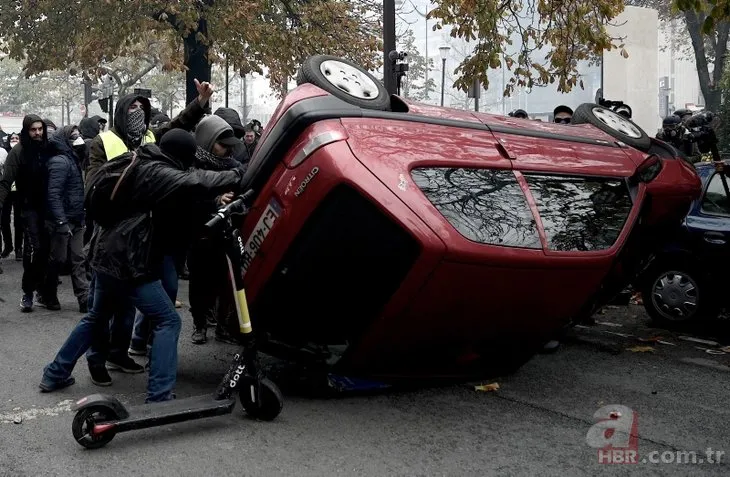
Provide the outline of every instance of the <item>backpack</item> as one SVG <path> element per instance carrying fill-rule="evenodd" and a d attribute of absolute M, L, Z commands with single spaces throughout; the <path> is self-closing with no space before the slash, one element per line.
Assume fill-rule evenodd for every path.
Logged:
<path fill-rule="evenodd" d="M 125 217 L 126 205 L 132 193 L 130 180 L 131 170 L 137 161 L 137 155 L 133 152 L 128 152 L 121 156 L 107 162 L 99 168 L 92 180 L 88 183 L 85 193 L 84 203 L 87 215 L 92 220 L 103 227 L 109 227 L 115 224 Z"/>

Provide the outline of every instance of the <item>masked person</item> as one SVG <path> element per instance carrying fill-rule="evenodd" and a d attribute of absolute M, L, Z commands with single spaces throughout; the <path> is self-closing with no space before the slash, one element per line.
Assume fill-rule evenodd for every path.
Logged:
<path fill-rule="evenodd" d="M 108 351 L 109 320 L 119 307 L 127 308 L 129 303 L 140 310 L 152 322 L 152 342 L 146 402 L 156 402 L 174 399 L 177 365 L 177 347 L 181 321 L 172 301 L 162 286 L 159 273 L 167 245 L 157 234 L 153 225 L 153 217 L 162 216 L 169 210 L 187 210 L 196 200 L 208 200 L 229 190 L 237 190 L 243 176 L 239 170 L 216 172 L 189 169 L 193 159 L 194 141 L 191 135 L 182 130 L 172 130 L 161 141 L 160 146 L 146 145 L 139 148 L 121 184 L 115 207 L 109 214 L 104 226 L 97 225 L 91 244 L 90 262 L 96 276 L 95 296 L 91 310 L 77 325 L 57 354 L 53 362 L 46 366 L 40 386 L 43 391 L 50 392 L 72 385 L 76 380 L 70 375 L 77 361 L 92 343 L 99 349 L 101 359 L 87 360 L 92 380 L 96 385 L 110 385 L 112 381 L 104 365 L 104 358 Z M 188 227 L 183 223 L 176 227 Z"/>
<path fill-rule="evenodd" d="M 148 98 L 133 94 L 120 98 L 115 109 L 114 124 L 110 130 L 99 134 L 91 143 L 89 158 L 89 166 L 86 173 L 86 184 L 93 182 L 96 171 L 108 161 L 113 160 L 144 145 L 154 143 L 172 130 L 179 129 L 186 131 L 191 131 L 204 115 L 209 100 L 213 93 L 213 87 L 207 82 L 202 83 L 195 81 L 199 96 L 184 109 L 176 118 L 153 131 L 150 127 L 152 109 Z M 144 373 L 144 368 L 136 363 L 128 355 L 146 355 L 148 350 L 144 347 L 140 349 L 130 346 L 135 318 L 135 309 L 131 305 L 126 308 L 118 308 L 113 319 L 110 334 L 111 346 L 108 365 L 111 369 L 128 373 Z M 177 293 L 178 282 L 175 267 L 162 274 L 164 290 L 173 298 Z M 87 360 L 98 362 L 96 345 L 92 345 L 87 356 Z M 90 288 L 90 302 L 94 300 L 94 290 L 95 280 L 92 273 Z"/>
<path fill-rule="evenodd" d="M 31 312 L 33 308 L 33 292 L 38 291 L 38 304 L 53 309 L 60 309 L 57 297 L 48 295 L 49 286 L 46 280 L 46 271 L 48 263 L 50 240 L 45 224 L 47 204 L 46 159 L 48 139 L 46 125 L 38 115 L 28 115 L 24 118 L 20 138 L 20 143 L 11 150 L 4 165 L 4 173 L 0 181 L 0 209 L 4 208 L 6 200 L 15 184 L 17 193 L 15 199 L 22 206 L 25 232 L 25 245 L 23 257 L 23 265 L 24 271 L 21 285 L 23 292 L 20 307 L 22 312 Z"/>
<path fill-rule="evenodd" d="M 230 332 L 232 327 L 230 319 L 234 310 L 232 302 L 225 291 L 230 289 L 227 280 L 227 265 L 223 245 L 219 243 L 215 237 L 206 236 L 201 226 L 195 233 L 188 262 L 190 277 L 190 303 L 195 329 L 191 339 L 194 344 L 204 344 L 207 340 L 207 324 L 215 324 L 216 328 L 215 336 L 216 340 L 229 343 L 236 343 Z M 197 169 L 216 171 L 235 170 L 242 166 L 231 155 L 239 142 L 229 124 L 218 116 L 210 116 L 201 121 L 196 129 L 195 138 L 197 145 L 195 165 Z M 195 210 L 193 217 L 194 223 L 202 225 L 217 208 L 231 199 L 231 195 L 223 195 L 214 202 L 200 203 Z"/>
<path fill-rule="evenodd" d="M 88 283 L 86 277 L 85 259 L 83 251 L 83 235 L 85 219 L 84 206 L 84 186 L 81 168 L 81 162 L 85 154 L 86 146 L 78 128 L 74 126 L 65 126 L 56 132 L 49 142 L 49 153 L 53 156 L 47 162 L 48 178 L 48 206 L 49 216 L 47 222 L 51 234 L 50 259 L 48 271 L 49 296 L 56 296 L 57 279 L 61 268 L 70 257 L 72 270 L 71 274 L 73 290 L 78 301 L 80 313 L 87 313 L 88 291 Z"/>

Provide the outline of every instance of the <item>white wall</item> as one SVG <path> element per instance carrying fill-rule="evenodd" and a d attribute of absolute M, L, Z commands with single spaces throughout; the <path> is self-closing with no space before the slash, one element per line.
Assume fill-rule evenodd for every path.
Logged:
<path fill-rule="evenodd" d="M 620 54 L 620 50 L 613 50 L 604 54 L 604 98 L 612 100 L 623 100 L 633 108 L 633 120 L 649 134 L 653 136 L 662 123 L 658 111 L 658 41 L 657 30 L 659 25 L 657 10 L 627 6 L 624 12 L 612 22 L 615 26 L 609 27 L 609 31 L 613 37 L 622 37 L 629 57 L 624 59 Z"/>

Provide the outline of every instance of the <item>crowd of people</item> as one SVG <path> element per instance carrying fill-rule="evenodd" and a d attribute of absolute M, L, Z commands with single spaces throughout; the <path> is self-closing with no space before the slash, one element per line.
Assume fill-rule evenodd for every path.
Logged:
<path fill-rule="evenodd" d="M 113 382 L 107 370 L 141 374 L 145 369 L 130 356 L 149 356 L 147 402 L 165 401 L 174 398 L 178 340 L 182 322 L 175 306 L 180 274 L 189 274 L 191 311 L 195 325 L 192 343 L 205 344 L 209 325 L 216 326 L 216 340 L 237 343 L 231 332 L 236 311 L 225 293 L 226 263 L 218 238 L 207 235 L 203 225 L 217 208 L 231 201 L 237 193 L 261 131 L 258 121 L 244 126 L 236 110 L 221 107 L 210 115 L 209 101 L 213 91 L 211 84 L 195 82 L 200 96 L 172 120 L 152 107 L 147 97 L 131 94 L 119 99 L 109 131 L 102 117 L 85 118 L 78 124 L 57 128 L 51 121 L 32 114 L 25 116 L 20 133 L 0 135 L 0 216 L 2 220 L 2 258 L 14 252 L 16 260 L 23 260 L 21 311 L 30 314 L 36 305 L 51 310 L 61 310 L 58 294 L 59 276 L 67 269 L 82 318 L 44 372 L 39 388 L 48 393 L 74 384 L 71 374 L 77 361 L 85 352 L 92 383 L 107 387 Z"/>

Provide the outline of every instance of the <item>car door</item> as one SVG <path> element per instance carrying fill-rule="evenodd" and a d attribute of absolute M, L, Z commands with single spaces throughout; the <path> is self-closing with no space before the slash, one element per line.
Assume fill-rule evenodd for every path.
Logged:
<path fill-rule="evenodd" d="M 730 216 L 730 199 L 726 193 L 720 173 L 713 172 L 709 180 L 701 198 L 695 205 L 687 220 L 687 226 L 690 234 L 693 250 L 709 266 L 714 268 L 721 267 L 730 263 Z"/>

